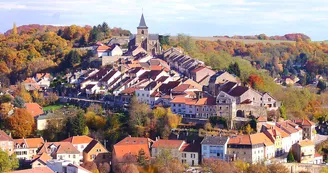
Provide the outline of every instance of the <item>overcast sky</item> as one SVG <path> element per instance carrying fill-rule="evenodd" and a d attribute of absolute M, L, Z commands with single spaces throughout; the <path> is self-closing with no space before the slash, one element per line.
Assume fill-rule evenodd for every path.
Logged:
<path fill-rule="evenodd" d="M 18 26 L 26 24 L 38 24 L 69 25 L 73 24 L 82 25 L 95 25 L 105 21 L 111 26 L 121 27 L 129 30 L 134 33 L 138 24 L 143 9 L 145 19 L 151 33 L 155 33 L 175 35 L 178 33 L 184 33 L 189 35 L 200 36 L 227 35 L 231 36 L 236 35 L 252 35 L 264 33 L 268 35 L 283 35 L 287 33 L 305 33 L 314 40 L 328 40 L 328 0 L 0 0 L 0 32 L 4 32 L 12 27 L 14 21 Z"/>

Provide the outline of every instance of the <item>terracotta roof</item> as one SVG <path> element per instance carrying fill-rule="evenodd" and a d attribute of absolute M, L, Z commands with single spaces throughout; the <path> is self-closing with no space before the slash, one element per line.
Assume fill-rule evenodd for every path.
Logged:
<path fill-rule="evenodd" d="M 25 105 L 27 112 L 29 112 L 32 116 L 33 117 L 34 117 L 44 114 L 44 113 L 41 106 L 37 103 L 25 103 Z"/>
<path fill-rule="evenodd" d="M 299 141 L 299 145 L 303 147 L 308 146 L 314 145 L 314 142 L 310 140 L 306 139 L 306 140 Z"/>
<path fill-rule="evenodd" d="M 190 72 L 194 73 L 198 72 L 204 69 L 207 69 L 213 71 L 214 74 L 216 72 L 211 69 L 207 67 L 202 66 L 197 68 L 196 68 Z"/>
<path fill-rule="evenodd" d="M 110 49 L 110 47 L 105 45 L 101 45 L 97 47 L 97 51 L 102 51 L 102 52 L 106 51 Z"/>
<path fill-rule="evenodd" d="M 238 97 L 242 95 L 247 91 L 250 89 L 247 87 L 241 86 L 237 86 L 231 90 L 228 94 L 235 97 Z"/>
<path fill-rule="evenodd" d="M 318 153 L 315 153 L 314 155 L 315 159 L 317 157 L 322 157 L 322 155 Z"/>
<path fill-rule="evenodd" d="M 22 83 L 38 83 L 32 78 L 26 78 L 26 80 Z"/>
<path fill-rule="evenodd" d="M 127 88 L 125 89 L 120 93 L 125 94 L 133 94 L 136 90 L 136 88 Z"/>
<path fill-rule="evenodd" d="M 316 124 L 307 119 L 297 119 L 299 120 L 294 120 L 295 123 L 301 126 L 312 126 Z"/>
<path fill-rule="evenodd" d="M 56 153 L 59 154 L 79 154 L 80 152 L 74 147 L 72 143 L 68 142 L 45 142 L 42 147 L 38 150 L 38 154 L 46 153 L 51 154 L 50 150 L 49 150 L 52 145 L 56 146 L 57 149 Z"/>
<path fill-rule="evenodd" d="M 51 77 L 50 73 L 37 73 L 36 75 L 37 79 L 39 79 L 43 77 L 50 78 Z"/>
<path fill-rule="evenodd" d="M 285 122 L 279 122 L 277 123 L 280 128 L 285 131 L 289 134 L 296 133 L 300 131 L 302 129 L 300 128 L 295 124 L 291 122 L 287 121 L 283 121 Z"/>
<path fill-rule="evenodd" d="M 102 147 L 102 144 L 96 140 L 92 140 L 86 147 L 83 151 L 83 152 L 88 153 L 98 144 L 100 144 Z M 105 148 L 104 146 L 103 148 Z"/>
<path fill-rule="evenodd" d="M 186 103 L 186 98 L 184 97 L 176 97 L 170 102 L 173 103 Z"/>
<path fill-rule="evenodd" d="M 161 66 L 150 66 L 150 70 L 154 70 L 157 71 L 155 70 L 159 71 L 163 69 L 163 67 Z"/>
<path fill-rule="evenodd" d="M 187 90 L 191 85 L 189 84 L 182 84 L 178 86 L 174 88 L 173 88 L 172 92 L 183 92 Z"/>
<path fill-rule="evenodd" d="M 265 144 L 266 146 L 270 146 L 275 144 L 263 133 L 257 133 L 255 134 L 250 135 L 251 141 L 251 142 L 253 145 L 256 144 Z"/>
<path fill-rule="evenodd" d="M 24 144 L 29 148 L 38 148 L 42 146 L 44 142 L 44 139 L 42 138 L 28 138 L 24 139 L 25 138 L 21 139 L 14 139 L 15 147 L 17 144 L 21 146 Z"/>
<path fill-rule="evenodd" d="M 160 140 L 155 141 L 152 146 L 152 148 L 167 148 L 176 149 L 180 149 L 184 143 L 184 141 L 182 140 L 170 140 L 158 139 Z"/>
<path fill-rule="evenodd" d="M 125 138 L 116 144 L 115 144 L 113 148 L 113 152 L 118 160 L 121 160 L 125 154 L 131 154 L 135 156 L 137 156 L 140 150 L 143 149 L 145 152 L 145 156 L 148 158 L 150 158 L 149 144 L 151 140 L 147 138 L 129 137 L 127 137 Z"/>
<path fill-rule="evenodd" d="M 240 136 L 231 137 L 229 140 L 228 144 L 234 144 L 247 145 L 251 145 L 251 142 L 250 135 L 238 135 Z"/>
<path fill-rule="evenodd" d="M 33 158 L 32 163 L 38 160 L 38 161 L 43 162 L 44 165 L 46 165 L 47 161 L 52 159 L 52 157 L 45 153 L 40 154 L 42 155 L 37 155 L 33 156 Z"/>
<path fill-rule="evenodd" d="M 196 105 L 215 105 L 216 103 L 216 99 L 212 97 L 204 97 L 206 98 L 201 98 L 197 101 Z"/>
<path fill-rule="evenodd" d="M 13 139 L 3 131 L 1 129 L 0 131 L 0 141 L 13 141 Z"/>
<path fill-rule="evenodd" d="M 60 142 L 69 142 L 73 144 L 88 144 L 94 139 L 87 136 L 74 136 L 69 138 L 68 138 Z"/>
<path fill-rule="evenodd" d="M 9 172 L 12 173 L 54 173 L 54 171 L 53 171 L 48 167 L 38 167 L 36 168 L 28 169 L 15 171 Z"/>
<path fill-rule="evenodd" d="M 161 96 L 159 92 L 155 91 L 149 96 L 154 97 L 160 97 Z"/>

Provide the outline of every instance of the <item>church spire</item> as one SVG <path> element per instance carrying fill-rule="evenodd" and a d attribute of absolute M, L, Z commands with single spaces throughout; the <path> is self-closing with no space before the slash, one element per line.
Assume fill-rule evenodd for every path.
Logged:
<path fill-rule="evenodd" d="M 142 13 L 138 28 L 143 29 L 147 29 L 148 28 L 145 21 L 143 14 L 144 13 Z"/>

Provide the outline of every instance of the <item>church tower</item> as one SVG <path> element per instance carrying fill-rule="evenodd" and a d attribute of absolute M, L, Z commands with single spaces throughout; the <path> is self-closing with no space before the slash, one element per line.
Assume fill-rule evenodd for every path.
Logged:
<path fill-rule="evenodd" d="M 142 13 L 140 20 L 139 25 L 137 28 L 136 41 L 136 45 L 141 45 L 141 47 L 143 47 L 147 52 L 148 44 L 148 28 L 145 21 L 144 16 Z"/>

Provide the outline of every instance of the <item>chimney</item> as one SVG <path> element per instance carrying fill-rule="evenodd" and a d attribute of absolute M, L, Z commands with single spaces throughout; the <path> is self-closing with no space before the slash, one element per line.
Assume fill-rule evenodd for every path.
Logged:
<path fill-rule="evenodd" d="M 193 140 L 192 142 L 194 145 L 195 141 L 195 140 Z"/>

